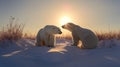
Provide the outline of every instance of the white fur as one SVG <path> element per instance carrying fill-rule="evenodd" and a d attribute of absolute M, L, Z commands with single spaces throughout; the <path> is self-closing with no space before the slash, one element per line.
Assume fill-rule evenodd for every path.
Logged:
<path fill-rule="evenodd" d="M 44 46 L 53 47 L 54 45 L 54 40 L 55 42 L 54 38 L 55 40 L 54 34 L 61 34 L 62 33 L 60 29 L 57 27 L 52 25 L 48 25 L 43 28 L 41 29 L 40 30 L 37 35 L 36 38 L 36 46 Z"/>
<path fill-rule="evenodd" d="M 63 28 L 68 30 L 72 32 L 73 40 L 74 40 L 74 44 L 72 45 L 77 46 L 79 44 L 79 40 L 82 41 L 82 46 L 81 44 L 80 48 L 88 49 L 92 48 L 96 48 L 98 43 L 98 38 L 97 37 L 91 30 L 83 28 L 79 26 L 72 23 L 68 23 L 62 26 Z"/>

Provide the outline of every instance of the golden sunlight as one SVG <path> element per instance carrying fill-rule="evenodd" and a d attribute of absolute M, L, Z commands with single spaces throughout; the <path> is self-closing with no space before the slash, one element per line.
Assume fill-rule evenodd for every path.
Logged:
<path fill-rule="evenodd" d="M 69 17 L 65 16 L 61 18 L 60 21 L 60 25 L 63 25 L 69 22 L 73 22 L 72 21 Z"/>

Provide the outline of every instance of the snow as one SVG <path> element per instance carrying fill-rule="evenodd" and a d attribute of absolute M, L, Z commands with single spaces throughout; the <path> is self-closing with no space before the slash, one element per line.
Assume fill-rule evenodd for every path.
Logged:
<path fill-rule="evenodd" d="M 113 39 L 109 40 L 104 40 L 100 41 L 97 48 L 95 49 L 80 49 L 80 48 L 75 46 L 71 46 L 72 42 L 71 40 L 64 40 L 66 39 L 57 40 L 56 43 L 55 47 L 51 48 L 52 47 L 40 47 L 34 46 L 35 41 L 34 40 L 26 39 L 20 39 L 22 40 L 14 41 L 8 41 L 0 42 L 0 67 L 120 67 L 120 40 Z"/>

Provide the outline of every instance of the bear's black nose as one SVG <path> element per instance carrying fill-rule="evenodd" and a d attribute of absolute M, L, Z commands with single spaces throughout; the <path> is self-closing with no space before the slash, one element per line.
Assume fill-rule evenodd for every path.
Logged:
<path fill-rule="evenodd" d="M 61 27 L 64 28 L 64 25 Z"/>
<path fill-rule="evenodd" d="M 61 30 L 59 34 L 62 34 Z"/>

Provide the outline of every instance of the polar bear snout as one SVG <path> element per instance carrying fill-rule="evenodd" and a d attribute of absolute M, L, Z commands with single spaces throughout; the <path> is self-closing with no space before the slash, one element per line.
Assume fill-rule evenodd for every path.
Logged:
<path fill-rule="evenodd" d="M 62 32 L 59 28 L 56 33 L 57 34 L 62 34 Z"/>
<path fill-rule="evenodd" d="M 60 28 L 56 29 L 54 29 L 54 34 L 62 34 L 62 32 Z"/>
<path fill-rule="evenodd" d="M 61 30 L 59 33 L 60 34 L 62 34 Z"/>

